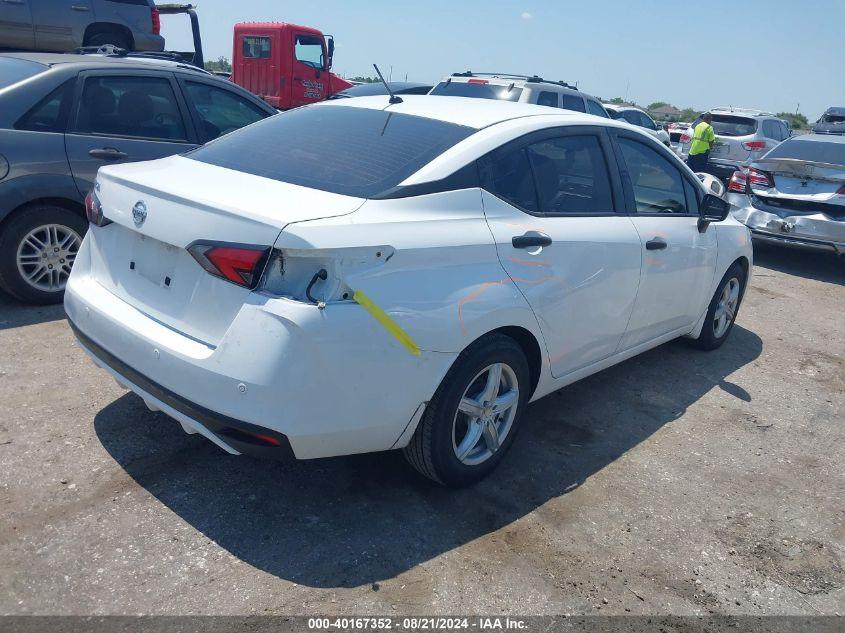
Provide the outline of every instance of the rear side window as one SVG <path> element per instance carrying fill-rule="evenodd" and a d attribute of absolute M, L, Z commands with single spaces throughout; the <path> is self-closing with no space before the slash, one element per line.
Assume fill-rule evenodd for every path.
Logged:
<path fill-rule="evenodd" d="M 45 71 L 48 67 L 42 64 L 27 60 L 8 57 L 0 57 L 0 90 L 15 84 Z"/>
<path fill-rule="evenodd" d="M 536 213 L 539 209 L 534 179 L 526 148 L 510 153 L 493 161 L 490 167 L 490 184 L 493 193 L 521 209 Z"/>
<path fill-rule="evenodd" d="M 762 131 L 764 136 L 768 138 L 778 140 L 782 140 L 779 128 L 776 121 L 772 120 L 766 120 L 762 122 Z"/>
<path fill-rule="evenodd" d="M 68 116 L 71 108 L 75 79 L 70 79 L 50 93 L 30 110 L 15 124 L 15 128 L 21 130 L 61 133 L 66 131 Z"/>
<path fill-rule="evenodd" d="M 546 91 L 541 91 L 538 97 L 537 105 L 540 105 L 554 107 L 558 107 L 558 97 L 557 93 Z"/>
<path fill-rule="evenodd" d="M 656 151 L 636 141 L 622 137 L 618 139 L 621 152 L 629 173 L 637 212 L 646 214 L 659 213 L 688 213 L 688 209 L 683 181 L 680 170 Z"/>
<path fill-rule="evenodd" d="M 242 54 L 244 58 L 252 58 L 265 59 L 270 57 L 271 49 L 271 38 L 260 36 L 244 36 L 242 42 Z"/>
<path fill-rule="evenodd" d="M 514 102 L 518 101 L 522 92 L 521 88 L 516 87 L 512 84 L 506 85 L 496 85 L 487 83 L 484 79 L 479 83 L 455 82 L 450 81 L 438 83 L 429 94 L 443 96 L 455 96 L 509 101 Z"/>
<path fill-rule="evenodd" d="M 185 126 L 170 81 L 164 77 L 118 76 L 109 75 L 100 77 L 88 77 L 85 81 L 76 126 L 78 132 L 104 135 L 134 137 L 157 140 L 186 141 Z"/>
<path fill-rule="evenodd" d="M 265 118 L 268 114 L 246 99 L 228 90 L 200 82 L 186 81 L 184 85 L 191 105 L 200 120 L 203 141 L 208 141 Z"/>
<path fill-rule="evenodd" d="M 528 148 L 528 154 L 536 179 L 540 212 L 557 215 L 610 212 L 614 210 L 609 177 L 603 152 L 597 136 L 568 136 L 535 143 Z"/>
<path fill-rule="evenodd" d="M 602 106 L 596 102 L 595 102 L 587 98 L 586 103 L 587 113 L 597 116 L 605 118 L 609 118 L 608 114 Z"/>
<path fill-rule="evenodd" d="M 582 112 L 586 112 L 583 98 L 575 95 L 563 94 L 562 97 L 562 107 L 565 109 Z"/>
<path fill-rule="evenodd" d="M 320 105 L 300 108 L 274 116 L 234 132 L 188 154 L 191 159 L 271 179 L 335 193 L 360 197 L 371 197 L 394 187 L 449 148 L 474 133 L 475 129 L 437 120 L 386 111 L 353 107 Z"/>

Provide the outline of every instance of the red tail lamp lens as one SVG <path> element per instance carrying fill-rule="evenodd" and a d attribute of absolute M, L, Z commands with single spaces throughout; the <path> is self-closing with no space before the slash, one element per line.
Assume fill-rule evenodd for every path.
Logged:
<path fill-rule="evenodd" d="M 266 246 L 205 242 L 196 242 L 188 247 L 188 251 L 207 272 L 243 287 L 254 289 L 257 285 L 271 249 Z"/>

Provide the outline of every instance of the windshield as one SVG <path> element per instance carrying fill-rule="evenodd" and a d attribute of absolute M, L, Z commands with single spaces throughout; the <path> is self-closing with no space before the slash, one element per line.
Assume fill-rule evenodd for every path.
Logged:
<path fill-rule="evenodd" d="M 523 89 L 515 87 L 513 84 L 503 85 L 490 84 L 485 80 L 474 80 L 473 83 L 448 81 L 439 83 L 429 94 L 434 95 L 468 97 L 517 102 Z"/>
<path fill-rule="evenodd" d="M 432 119 L 365 108 L 323 105 L 295 109 L 269 118 L 231 133 L 185 155 L 194 160 L 280 181 L 340 194 L 361 197 L 371 197 L 394 187 L 452 146 L 474 133 L 475 129 Z"/>
<path fill-rule="evenodd" d="M 789 159 L 833 164 L 845 166 L 845 143 L 810 140 L 788 139 L 776 147 L 763 157 L 764 160 L 773 159 Z"/>
<path fill-rule="evenodd" d="M 3 89 L 33 76 L 48 69 L 43 64 L 26 60 L 8 57 L 0 57 L 0 89 Z"/>

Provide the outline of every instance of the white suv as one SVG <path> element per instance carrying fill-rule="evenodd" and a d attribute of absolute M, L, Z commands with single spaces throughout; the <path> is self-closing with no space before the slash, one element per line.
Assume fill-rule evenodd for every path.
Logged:
<path fill-rule="evenodd" d="M 547 106 L 591 114 L 605 118 L 611 118 L 608 112 L 597 99 L 580 91 L 574 86 L 562 81 L 549 81 L 537 76 L 484 73 L 474 73 L 468 71 L 464 73 L 455 73 L 446 77 L 429 92 L 430 95 L 478 98 L 516 102 Z"/>
<path fill-rule="evenodd" d="M 638 108 L 631 106 L 622 106 L 610 104 L 603 104 L 605 108 L 613 119 L 625 121 L 632 125 L 642 128 L 666 146 L 670 148 L 670 138 L 669 133 L 660 126 L 647 114 Z"/>
<path fill-rule="evenodd" d="M 706 172 L 719 177 L 727 182 L 736 170 L 761 157 L 791 135 L 788 123 L 771 113 L 753 109 L 733 108 L 716 108 L 709 111 L 712 115 L 712 125 L 716 134 L 716 142 L 711 150 Z M 698 117 L 680 140 L 680 153 L 683 158 L 687 157 L 695 126 L 702 120 Z"/>

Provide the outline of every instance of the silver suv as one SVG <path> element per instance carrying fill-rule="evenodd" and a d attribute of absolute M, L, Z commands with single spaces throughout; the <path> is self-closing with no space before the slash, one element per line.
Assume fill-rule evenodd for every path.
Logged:
<path fill-rule="evenodd" d="M 34 51 L 69 52 L 84 46 L 99 46 L 109 44 L 131 51 L 163 51 L 164 39 L 160 34 L 159 12 L 153 0 L 0 0 L 0 48 Z"/>
<path fill-rule="evenodd" d="M 789 124 L 772 113 L 753 109 L 733 108 L 714 108 L 709 111 L 712 115 L 712 123 L 716 136 L 716 141 L 710 152 L 708 167 L 705 171 L 727 182 L 736 170 L 761 157 L 791 135 Z M 695 127 L 702 119 L 698 117 L 680 139 L 680 153 L 683 158 L 687 158 Z"/>
<path fill-rule="evenodd" d="M 584 112 L 605 118 L 611 118 L 598 99 L 579 91 L 576 87 L 561 81 L 549 81 L 537 76 L 517 75 L 489 73 L 475 73 L 469 71 L 462 73 L 455 73 L 443 79 L 431 90 L 430 95 L 469 97 L 528 103 Z"/>

